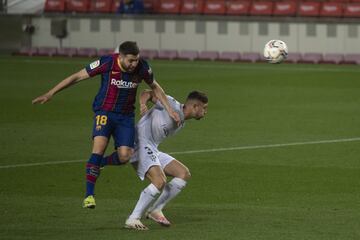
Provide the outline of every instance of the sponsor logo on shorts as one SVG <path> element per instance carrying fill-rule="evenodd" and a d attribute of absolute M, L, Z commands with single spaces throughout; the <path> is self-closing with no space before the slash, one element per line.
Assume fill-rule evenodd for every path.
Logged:
<path fill-rule="evenodd" d="M 138 84 L 137 83 L 129 82 L 122 80 L 111 79 L 111 85 L 115 85 L 119 88 L 137 88 Z"/>

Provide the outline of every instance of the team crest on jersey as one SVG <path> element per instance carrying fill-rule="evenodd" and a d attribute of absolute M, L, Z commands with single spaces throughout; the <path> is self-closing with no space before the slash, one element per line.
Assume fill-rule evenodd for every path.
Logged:
<path fill-rule="evenodd" d="M 99 66 L 100 64 L 100 60 L 96 60 L 98 61 L 94 61 L 94 62 L 90 64 L 90 69 L 92 70 Z"/>

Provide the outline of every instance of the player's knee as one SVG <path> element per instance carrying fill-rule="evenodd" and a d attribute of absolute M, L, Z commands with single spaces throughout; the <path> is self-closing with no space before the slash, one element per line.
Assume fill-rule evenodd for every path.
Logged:
<path fill-rule="evenodd" d="M 122 152 L 118 152 L 118 157 L 120 162 L 122 163 L 126 163 L 130 160 L 132 153 L 131 151 L 120 151 Z"/>
<path fill-rule="evenodd" d="M 158 177 L 154 179 L 153 179 L 152 183 L 157 189 L 161 191 L 165 186 L 166 184 L 166 177 Z"/>
<path fill-rule="evenodd" d="M 178 177 L 186 181 L 187 181 L 191 178 L 191 174 L 188 168 L 184 168 L 179 174 L 177 177 Z"/>

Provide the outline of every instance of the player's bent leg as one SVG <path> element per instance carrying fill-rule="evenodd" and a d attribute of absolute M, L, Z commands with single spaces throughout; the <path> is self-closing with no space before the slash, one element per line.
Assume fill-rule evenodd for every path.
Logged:
<path fill-rule="evenodd" d="M 160 166 L 156 165 L 151 167 L 150 168 L 146 174 L 146 178 L 149 179 L 152 184 L 160 191 L 163 189 L 166 184 L 166 177 L 163 171 Z"/>
<path fill-rule="evenodd" d="M 95 136 L 94 139 L 92 153 L 86 165 L 86 193 L 85 198 L 83 202 L 83 207 L 86 208 L 95 208 L 96 205 L 94 195 L 94 191 L 96 182 L 100 174 L 100 168 L 103 155 L 104 152 L 108 143 L 108 138 L 107 138 L 103 136 Z"/>
<path fill-rule="evenodd" d="M 184 180 L 184 181 L 188 181 L 191 177 L 191 175 L 189 169 L 183 164 L 179 161 L 175 159 L 165 166 L 164 170 L 165 174 L 169 176 L 173 176 L 175 178 L 180 178 Z"/>
<path fill-rule="evenodd" d="M 172 161 L 165 166 L 164 171 L 166 174 L 175 177 L 168 183 L 167 183 L 163 191 L 159 197 L 155 202 L 152 207 L 151 206 L 145 216 L 159 223 L 164 226 L 170 226 L 171 223 L 167 220 L 162 211 L 166 204 L 178 195 L 181 191 L 186 185 L 186 181 L 191 177 L 190 173 L 187 167 L 177 160 L 173 159 Z"/>
<path fill-rule="evenodd" d="M 103 158 L 101 162 L 101 167 L 103 167 L 109 165 L 116 166 L 126 164 L 129 160 L 133 154 L 134 150 L 132 148 L 126 147 L 119 147 L 117 150 L 110 155 Z"/>
<path fill-rule="evenodd" d="M 147 208 L 154 202 L 163 186 L 165 186 L 166 180 L 165 174 L 163 172 L 160 166 L 156 165 L 150 167 L 146 174 L 146 176 L 151 182 L 141 193 L 138 201 L 134 209 L 131 214 L 128 218 L 125 223 L 125 226 L 127 226 L 129 222 L 135 222 L 138 220 L 140 220 Z"/>

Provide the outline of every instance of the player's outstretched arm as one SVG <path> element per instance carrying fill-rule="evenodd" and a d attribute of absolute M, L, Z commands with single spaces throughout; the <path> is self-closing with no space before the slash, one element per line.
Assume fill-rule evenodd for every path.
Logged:
<path fill-rule="evenodd" d="M 181 124 L 181 121 L 178 113 L 173 110 L 170 105 L 164 91 L 163 90 L 159 84 L 154 80 L 154 81 L 150 86 L 156 98 L 160 100 L 160 101 L 167 111 L 172 119 L 176 122 L 178 126 Z"/>
<path fill-rule="evenodd" d="M 51 89 L 46 93 L 32 100 L 32 104 L 39 104 L 37 103 L 43 104 L 47 102 L 57 93 L 70 86 L 88 78 L 90 77 L 85 69 L 83 69 L 76 73 L 75 73 L 68 77 L 63 80 L 54 87 Z"/>

